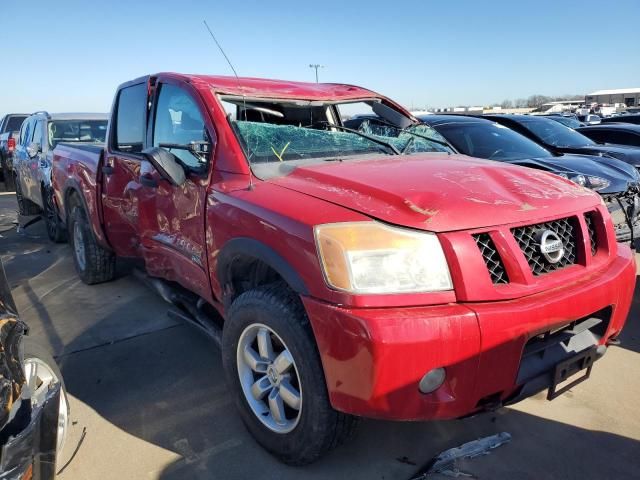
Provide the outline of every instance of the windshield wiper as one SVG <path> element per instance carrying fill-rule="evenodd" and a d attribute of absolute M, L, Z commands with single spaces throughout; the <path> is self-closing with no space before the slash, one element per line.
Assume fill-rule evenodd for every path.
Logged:
<path fill-rule="evenodd" d="M 437 139 L 434 138 L 429 136 L 420 134 L 412 131 L 410 129 L 420 126 L 422 124 L 415 124 L 400 130 L 402 132 L 408 133 L 424 139 L 428 141 L 436 143 L 442 145 L 451 149 L 452 148 L 450 144 L 448 142 Z"/>
<path fill-rule="evenodd" d="M 357 130 L 346 127 L 328 122 L 320 122 L 330 127 L 332 127 L 351 133 L 358 135 L 371 141 L 382 146 L 386 147 L 392 151 L 395 155 L 399 155 L 402 153 L 394 145 L 385 141 L 364 133 Z"/>

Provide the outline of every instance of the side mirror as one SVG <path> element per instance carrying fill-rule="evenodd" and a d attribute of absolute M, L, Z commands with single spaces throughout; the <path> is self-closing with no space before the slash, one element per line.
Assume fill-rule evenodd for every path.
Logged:
<path fill-rule="evenodd" d="M 26 148 L 27 153 L 30 158 L 34 158 L 41 150 L 41 148 L 40 144 L 36 142 L 31 142 Z"/>
<path fill-rule="evenodd" d="M 176 186 L 182 186 L 186 181 L 186 177 L 184 169 L 173 154 L 162 148 L 156 147 L 152 147 L 142 151 L 142 153 L 146 159 L 150 162 L 163 178 L 167 180 Z"/>

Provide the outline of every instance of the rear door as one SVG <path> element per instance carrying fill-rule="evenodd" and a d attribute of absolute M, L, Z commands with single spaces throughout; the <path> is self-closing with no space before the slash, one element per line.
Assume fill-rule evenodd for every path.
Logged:
<path fill-rule="evenodd" d="M 140 214 L 143 250 L 147 270 L 150 274 L 176 281 L 186 288 L 209 300 L 211 295 L 206 254 L 205 227 L 206 196 L 211 155 L 196 155 L 187 150 L 168 146 L 169 144 L 186 146 L 193 142 L 206 142 L 210 145 L 214 143 L 215 133 L 204 105 L 195 89 L 179 81 L 166 80 L 156 85 L 148 141 L 150 145 L 170 151 L 185 170 L 187 180 L 182 186 L 175 186 L 162 178 L 149 162 L 143 160 L 141 171 Z"/>
<path fill-rule="evenodd" d="M 112 113 L 108 143 L 102 169 L 102 195 L 103 220 L 107 239 L 118 256 L 140 256 L 140 250 L 138 198 L 140 167 L 143 157 L 141 153 L 146 146 L 146 134 L 148 111 L 148 90 L 147 81 L 143 79 L 137 83 L 126 84 L 118 92 Z"/>

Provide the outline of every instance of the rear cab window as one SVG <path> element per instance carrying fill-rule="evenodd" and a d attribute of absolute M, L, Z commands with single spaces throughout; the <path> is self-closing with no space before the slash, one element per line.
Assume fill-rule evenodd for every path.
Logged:
<path fill-rule="evenodd" d="M 115 134 L 113 140 L 113 149 L 120 152 L 137 154 L 143 151 L 145 141 L 147 100 L 147 85 L 144 83 L 122 88 L 119 92 L 116 107 L 116 123 Z"/>
<path fill-rule="evenodd" d="M 3 129 L 4 132 L 12 132 L 19 131 L 21 127 L 21 126 L 27 117 L 25 116 L 10 116 L 7 123 L 6 128 Z"/>
<path fill-rule="evenodd" d="M 106 120 L 55 120 L 50 122 L 48 128 L 48 143 L 51 148 L 55 148 L 58 143 L 63 142 L 102 143 L 105 141 L 108 121 Z"/>

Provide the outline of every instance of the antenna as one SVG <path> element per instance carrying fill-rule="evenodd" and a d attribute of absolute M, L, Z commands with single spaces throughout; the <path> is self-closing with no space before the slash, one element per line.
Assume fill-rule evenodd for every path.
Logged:
<path fill-rule="evenodd" d="M 243 107 L 244 116 L 246 121 L 247 116 L 247 112 L 245 95 L 241 84 L 240 79 L 232 63 L 213 33 L 206 20 L 202 20 L 211 37 L 229 65 L 233 73 L 236 78 L 238 84 L 238 88 L 242 91 Z M 253 176 L 250 161 L 250 151 L 247 159 L 249 164 L 249 190 L 253 190 Z M 249 146 L 247 143 L 247 150 L 249 150 Z"/>

